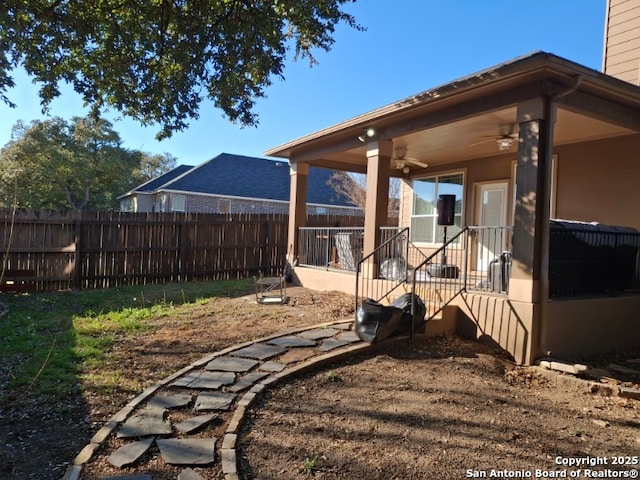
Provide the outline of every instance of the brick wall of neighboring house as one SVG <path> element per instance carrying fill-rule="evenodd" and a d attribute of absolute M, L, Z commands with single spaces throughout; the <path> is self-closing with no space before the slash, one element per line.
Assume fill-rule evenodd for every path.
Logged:
<path fill-rule="evenodd" d="M 226 198 L 212 196 L 194 195 L 186 194 L 184 197 L 184 211 L 192 213 L 230 213 L 234 214 L 243 213 L 250 213 L 261 214 L 266 213 L 289 214 L 289 206 L 288 202 Z M 333 207 L 317 207 L 310 204 L 307 208 L 307 214 L 312 215 L 319 214 L 357 216 L 361 216 L 365 213 L 360 209 L 355 208 Z M 173 194 L 166 195 L 163 211 L 168 212 L 176 211 L 174 205 L 183 203 L 182 200 L 176 201 L 176 197 L 181 194 Z M 155 205 L 162 204 L 158 198 Z"/>

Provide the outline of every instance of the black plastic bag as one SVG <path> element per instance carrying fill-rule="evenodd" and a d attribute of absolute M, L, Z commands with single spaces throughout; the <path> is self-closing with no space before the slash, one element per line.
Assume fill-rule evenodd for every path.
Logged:
<path fill-rule="evenodd" d="M 411 326 L 414 325 L 418 330 L 422 325 L 426 315 L 426 306 L 422 299 L 416 295 L 415 298 L 416 303 L 415 306 L 415 314 L 412 322 L 411 310 L 412 294 L 410 293 L 406 293 L 396 299 L 389 305 L 401 309 L 403 313 L 397 329 L 397 332 L 401 334 L 409 334 L 411 331 Z"/>
<path fill-rule="evenodd" d="M 365 299 L 358 309 L 356 316 L 355 329 L 355 333 L 362 341 L 372 344 L 388 337 L 394 333 L 398 328 L 404 314 L 403 310 L 393 306 L 385 306 L 371 299 Z"/>

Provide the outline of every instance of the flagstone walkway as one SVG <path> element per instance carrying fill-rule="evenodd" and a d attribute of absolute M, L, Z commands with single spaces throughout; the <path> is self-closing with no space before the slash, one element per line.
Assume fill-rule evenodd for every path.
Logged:
<path fill-rule="evenodd" d="M 89 463 L 112 435 L 125 443 L 109 454 L 107 461 L 111 466 L 119 469 L 134 465 L 144 468 L 144 460 L 153 456 L 144 454 L 155 448 L 164 463 L 183 467 L 177 480 L 195 480 L 204 478 L 196 470 L 202 472 L 208 469 L 222 471 L 226 480 L 238 479 L 236 447 L 239 430 L 248 408 L 263 390 L 290 377 L 363 351 L 373 347 L 361 341 L 352 330 L 353 322 L 342 321 L 309 328 L 299 329 L 262 338 L 222 350 L 197 361 L 148 389 L 130 402 L 104 425 L 78 455 L 62 480 L 77 480 L 82 478 L 82 468 Z M 223 438 L 201 436 L 204 429 L 228 412 Z M 152 480 L 152 474 L 123 475 L 117 476 L 106 476 L 101 479 Z M 172 422 L 168 415 L 169 410 L 180 422 Z"/>

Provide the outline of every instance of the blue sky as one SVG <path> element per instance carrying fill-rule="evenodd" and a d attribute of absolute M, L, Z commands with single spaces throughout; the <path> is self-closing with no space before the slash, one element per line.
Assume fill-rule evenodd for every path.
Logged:
<path fill-rule="evenodd" d="M 335 34 L 336 42 L 330 52 L 315 52 L 319 64 L 310 69 L 306 61 L 290 62 L 285 71 L 285 81 L 276 80 L 256 106 L 261 120 L 258 127 L 241 128 L 225 119 L 209 102 L 201 105 L 200 118 L 191 122 L 191 127 L 160 143 L 154 137 L 159 128 L 144 128 L 132 120 L 122 119 L 115 112 L 104 115 L 112 120 L 126 147 L 154 153 L 169 153 L 177 157 L 180 164 L 197 165 L 223 152 L 260 157 L 268 149 L 349 118 L 472 73 L 537 50 L 553 53 L 597 70 L 601 70 L 606 0 L 361 0 L 346 7 L 367 30 L 362 33 L 342 26 Z M 15 74 L 17 86 L 9 92 L 9 97 L 19 107 L 12 109 L 0 102 L 0 147 L 9 142 L 12 125 L 18 120 L 30 121 L 43 118 L 37 96 L 37 89 L 25 75 Z M 69 88 L 62 88 L 63 96 L 53 103 L 50 114 L 68 119 L 86 114 L 80 98 Z"/>

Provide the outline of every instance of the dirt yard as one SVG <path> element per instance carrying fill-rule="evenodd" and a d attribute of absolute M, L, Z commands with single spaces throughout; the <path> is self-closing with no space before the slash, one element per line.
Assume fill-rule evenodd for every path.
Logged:
<path fill-rule="evenodd" d="M 273 388 L 254 407 L 241 437 L 241 478 L 252 479 L 449 479 L 490 477 L 491 472 L 530 472 L 535 479 L 536 469 L 546 472 L 570 472 L 591 467 L 567 467 L 557 462 L 578 458 L 607 459 L 610 465 L 596 467 L 630 470 L 638 465 L 612 465 L 613 459 L 627 456 L 632 463 L 640 453 L 639 402 L 558 387 L 527 369 L 509 367 L 483 345 L 454 338 L 439 338 L 411 347 L 404 342 L 373 356 L 358 357 Z M 291 288 L 289 305 L 258 306 L 248 298 L 218 299 L 194 307 L 189 315 L 157 318 L 154 330 L 116 345 L 118 363 L 139 381 L 140 391 L 195 360 L 225 347 L 291 328 L 353 318 L 353 300 L 351 296 Z M 0 424 L 11 436 L 0 440 L 0 454 L 12 463 L 0 466 L 1 479 L 59 479 L 69 463 L 100 427 L 135 395 L 126 391 L 107 391 L 71 400 L 65 407 L 44 405 L 35 398 L 33 404 L 1 406 Z M 157 467 L 152 479 L 175 479 L 175 469 Z M 90 464 L 83 479 L 100 478 L 115 472 L 99 472 Z M 203 478 L 223 478 L 218 468 L 199 471 Z M 134 468 L 116 474 L 134 474 Z"/>
<path fill-rule="evenodd" d="M 373 357 L 360 357 L 338 366 L 320 371 L 274 389 L 255 407 L 241 439 L 243 478 L 284 480 L 306 478 L 368 480 L 501 478 L 571 478 L 572 471 L 579 478 L 635 478 L 640 452 L 639 402 L 558 387 L 530 369 L 513 368 L 498 360 L 487 347 L 456 338 L 436 338 L 413 348 L 401 343 Z M 588 477 L 584 469 L 601 471 L 605 468 L 628 471 L 630 477 Z M 562 463 L 585 457 L 591 461 L 607 459 L 609 465 L 570 467 Z M 614 464 L 622 456 L 628 465 Z"/>

